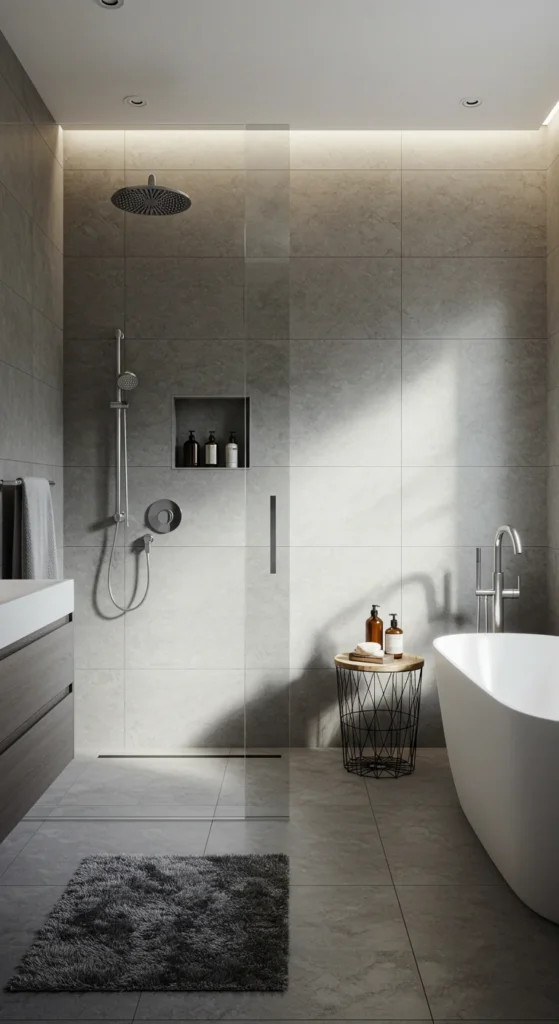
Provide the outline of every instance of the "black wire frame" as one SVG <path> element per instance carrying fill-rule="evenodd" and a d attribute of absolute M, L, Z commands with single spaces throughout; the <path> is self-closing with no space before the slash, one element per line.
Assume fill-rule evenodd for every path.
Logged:
<path fill-rule="evenodd" d="M 415 768 L 422 682 L 422 667 L 398 672 L 382 673 L 347 667 L 337 664 L 337 682 L 344 766 L 347 771 L 363 776 L 381 777 L 386 776 L 395 777 L 411 774 Z"/>

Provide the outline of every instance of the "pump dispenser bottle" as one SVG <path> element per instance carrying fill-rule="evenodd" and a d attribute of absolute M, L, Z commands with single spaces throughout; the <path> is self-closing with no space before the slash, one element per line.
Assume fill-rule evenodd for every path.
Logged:
<path fill-rule="evenodd" d="M 394 656 L 395 659 L 401 659 L 403 654 L 403 630 L 398 625 L 396 613 L 391 613 L 391 622 L 390 627 L 386 629 L 385 636 L 385 652 Z"/>
<path fill-rule="evenodd" d="M 379 643 L 382 649 L 383 644 L 383 623 L 378 614 L 379 605 L 373 604 L 370 617 L 366 621 L 366 641 Z"/>
<path fill-rule="evenodd" d="M 218 462 L 218 448 L 215 433 L 216 432 L 211 430 L 207 441 L 206 442 L 204 448 L 204 457 L 206 466 L 217 466 Z"/>
<path fill-rule="evenodd" d="M 184 444 L 184 466 L 191 468 L 199 465 L 199 445 L 196 440 L 194 431 L 190 430 L 188 439 Z"/>

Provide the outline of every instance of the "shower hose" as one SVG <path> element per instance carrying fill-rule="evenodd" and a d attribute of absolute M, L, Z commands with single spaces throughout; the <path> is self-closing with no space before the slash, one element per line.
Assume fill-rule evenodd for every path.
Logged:
<path fill-rule="evenodd" d="M 125 512 L 116 511 L 115 519 L 115 527 L 113 537 L 108 570 L 108 592 L 113 605 L 120 611 L 124 613 L 139 609 L 144 603 L 149 593 L 151 579 L 150 560 L 150 549 L 153 538 L 150 534 L 146 534 L 143 539 L 147 573 L 145 591 L 141 599 L 134 605 L 135 588 L 130 604 L 122 605 L 115 599 L 111 579 L 113 569 L 118 535 L 121 524 L 129 525 L 128 474 L 127 426 L 126 408 L 118 411 L 122 413 L 122 446 L 124 478 Z M 117 460 L 120 460 L 121 453 L 117 445 Z M 120 502 L 120 495 L 117 494 L 116 501 Z"/>

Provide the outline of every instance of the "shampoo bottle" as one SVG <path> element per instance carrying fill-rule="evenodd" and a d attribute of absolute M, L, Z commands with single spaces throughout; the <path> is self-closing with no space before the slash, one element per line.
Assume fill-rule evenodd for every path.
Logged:
<path fill-rule="evenodd" d="M 391 623 L 390 627 L 386 629 L 385 636 L 385 653 L 393 655 L 395 659 L 401 659 L 403 654 L 403 630 L 398 625 L 396 613 L 391 613 Z"/>
<path fill-rule="evenodd" d="M 195 467 L 199 465 L 199 445 L 195 438 L 195 432 L 190 430 L 188 439 L 184 444 L 184 456 L 183 465 L 186 467 Z"/>
<path fill-rule="evenodd" d="M 383 644 L 383 623 L 378 614 L 378 605 L 373 604 L 370 617 L 366 621 L 366 641 L 379 643 L 381 648 Z"/>
<path fill-rule="evenodd" d="M 225 452 L 226 458 L 226 468 L 238 468 L 238 446 L 236 440 L 235 432 L 232 431 L 229 437 L 229 441 L 226 446 Z"/>
<path fill-rule="evenodd" d="M 217 466 L 218 462 L 218 448 L 215 436 L 215 431 L 209 431 L 209 437 L 204 446 L 205 462 L 205 466 Z"/>

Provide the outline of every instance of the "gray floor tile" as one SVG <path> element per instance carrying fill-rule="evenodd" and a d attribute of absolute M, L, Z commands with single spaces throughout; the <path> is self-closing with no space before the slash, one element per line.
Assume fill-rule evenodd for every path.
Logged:
<path fill-rule="evenodd" d="M 460 808 L 426 804 L 415 807 L 376 808 L 375 816 L 385 852 L 395 884 L 417 885 L 468 884 L 504 884 L 502 877 L 483 848 Z"/>
<path fill-rule="evenodd" d="M 294 886 L 291 895 L 290 957 L 290 984 L 286 993 L 145 993 L 141 995 L 136 1020 L 244 1019 L 249 1020 L 304 1020 L 317 1019 L 360 1020 L 407 1019 L 426 1020 L 430 1017 L 395 895 L 392 887 L 330 886 Z"/>
<path fill-rule="evenodd" d="M 559 1019 L 559 928 L 535 914 L 522 904 L 507 886 L 398 886 L 398 894 L 433 1016 L 453 1020 L 514 1019 L 518 1020 Z"/>
<path fill-rule="evenodd" d="M 16 857 L 27 844 L 31 838 L 40 826 L 40 822 L 33 822 L 24 820 L 19 822 L 9 835 L 4 839 L 0 845 L 0 875 L 6 870 Z"/>
<path fill-rule="evenodd" d="M 116 821 L 112 822 L 90 821 L 57 822 L 49 821 L 44 823 L 23 851 L 0 878 L 0 897 L 4 886 L 54 886 L 67 884 L 83 858 L 93 854 L 164 854 L 203 855 L 211 822 L 200 821 L 136 822 Z"/>
<path fill-rule="evenodd" d="M 449 765 L 445 748 L 419 748 L 417 754 L 415 771 L 410 776 L 401 776 L 396 779 L 386 777 L 378 779 L 367 778 L 366 785 L 373 808 L 424 804 L 458 806 L 458 800 Z"/>
<path fill-rule="evenodd" d="M 64 891 L 63 886 L 52 885 L 47 887 L 38 885 L 26 884 L 22 885 L 6 885 L 0 888 L 0 945 L 5 947 L 11 944 L 23 944 L 32 940 L 36 931 L 40 928 L 58 898 Z"/>
<path fill-rule="evenodd" d="M 290 792 L 292 806 L 321 805 L 325 807 L 339 806 L 345 808 L 359 808 L 366 812 L 367 804 L 367 791 L 364 779 L 345 770 L 343 766 L 341 749 L 330 749 L 293 752 L 290 757 Z"/>
<path fill-rule="evenodd" d="M 304 811 L 293 809 L 290 821 L 218 822 L 212 825 L 206 850 L 206 854 L 269 852 L 284 852 L 290 856 L 290 878 L 293 885 L 391 885 L 391 878 L 374 821 L 357 810 L 345 811 L 310 808 Z"/>
<path fill-rule="evenodd" d="M 139 993 L 132 992 L 120 993 L 9 993 L 2 990 L 26 951 L 26 945 L 13 945 L 8 949 L 0 945 L 0 1020 L 4 1022 L 25 1020 L 30 1022 L 59 1021 L 93 1021 L 108 1020 L 125 1024 L 133 1019 L 139 999 Z"/>

